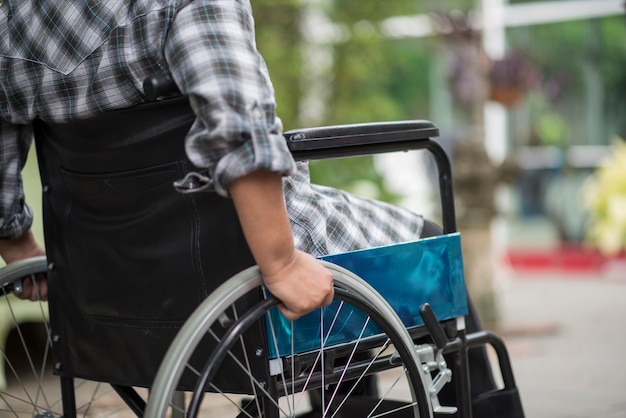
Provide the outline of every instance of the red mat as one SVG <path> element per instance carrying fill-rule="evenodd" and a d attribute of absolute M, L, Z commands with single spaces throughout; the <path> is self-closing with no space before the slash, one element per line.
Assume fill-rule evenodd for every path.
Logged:
<path fill-rule="evenodd" d="M 607 257 L 594 250 L 588 249 L 578 245 L 565 244 L 556 249 L 547 250 L 515 249 L 509 250 L 505 256 L 505 262 L 512 268 L 517 271 L 526 272 L 555 272 L 578 273 L 598 273 L 604 271 L 610 263 L 617 261 L 626 262 L 626 253 L 615 257 Z"/>

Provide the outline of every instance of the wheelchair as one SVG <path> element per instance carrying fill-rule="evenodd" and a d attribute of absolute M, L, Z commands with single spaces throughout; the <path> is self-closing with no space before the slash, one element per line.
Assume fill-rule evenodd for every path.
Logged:
<path fill-rule="evenodd" d="M 267 292 L 240 230 L 231 202 L 212 193 L 177 193 L 171 184 L 193 169 L 183 152 L 182 141 L 194 119 L 187 100 L 168 91 L 172 86 L 160 76 L 147 80 L 146 93 L 154 99 L 151 103 L 65 125 L 36 124 L 35 141 L 42 180 L 44 224 L 47 256 L 14 263 L 0 269 L 0 344 L 3 360 L 0 370 L 0 416 L 41 418 L 120 417 L 395 417 L 482 416 L 480 406 L 470 395 L 468 349 L 489 345 L 495 350 L 502 379 L 496 395 L 515 400 L 518 393 L 504 341 L 488 331 L 467 332 L 464 320 L 467 309 L 459 235 L 456 230 L 450 163 L 437 141 L 438 128 L 426 120 L 347 125 L 286 131 L 286 142 L 297 161 L 336 158 L 423 149 L 431 152 L 438 166 L 444 234 L 401 244 L 324 257 L 320 261 L 334 274 L 335 302 L 296 321 L 288 321 L 276 310 L 277 300 Z M 31 302 L 17 299 L 24 278 L 47 274 L 50 302 Z M 442 403 L 439 396 L 445 388 L 455 392 L 455 404 Z M 179 187 L 195 188 L 197 179 L 189 175 Z"/>

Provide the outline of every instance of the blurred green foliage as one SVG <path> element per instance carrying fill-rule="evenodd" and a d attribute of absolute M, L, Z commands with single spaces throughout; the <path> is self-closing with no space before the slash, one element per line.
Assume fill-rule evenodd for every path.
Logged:
<path fill-rule="evenodd" d="M 421 3 L 410 0 L 392 0 L 382 3 L 377 0 L 331 0 L 323 2 L 329 21 L 340 24 L 349 35 L 347 39 L 332 45 L 333 68 L 324 81 L 331 87 L 326 98 L 323 125 L 409 119 L 431 119 L 430 111 L 434 85 L 446 86 L 441 80 L 433 80 L 432 62 L 442 56 L 437 48 L 445 48 L 445 43 L 433 42 L 433 38 L 403 39 L 390 39 L 379 36 L 378 25 L 383 19 L 393 16 L 445 11 L 456 9 L 469 10 L 480 5 L 476 0 L 429 0 Z M 588 122 L 586 106 L 590 63 L 595 63 L 601 74 L 603 109 L 600 124 L 605 132 L 597 132 L 595 143 L 608 143 L 613 134 L 623 135 L 626 131 L 626 28 L 623 15 L 609 18 L 540 25 L 506 30 L 508 49 L 523 49 L 540 75 L 541 89 L 533 94 L 541 96 L 537 101 L 529 94 L 527 103 L 534 126 L 533 134 L 543 136 L 543 142 L 555 145 L 584 144 L 589 140 L 584 124 Z M 254 3 L 259 48 L 265 57 L 276 89 L 279 113 L 287 130 L 302 127 L 300 120 L 303 89 L 301 75 L 305 64 L 301 51 L 303 44 L 300 21 L 305 2 L 294 0 L 259 0 Z M 370 158 L 327 162 L 315 162 L 312 171 L 314 181 L 348 189 L 355 183 L 366 180 L 378 185 L 381 196 L 393 200 L 393 196 L 387 196 L 381 179 Z M 526 145 L 531 138 L 512 138 L 512 145 Z M 528 0 L 517 0 L 509 3 L 523 3 Z M 456 120 L 462 126 L 466 121 Z M 446 75 L 436 74 L 443 79 Z"/>
<path fill-rule="evenodd" d="M 301 2 L 297 0 L 255 0 L 253 4 L 255 20 L 257 28 L 257 44 L 267 63 L 271 77 L 275 84 L 278 109 L 281 119 L 289 126 L 296 127 L 292 124 L 297 120 L 299 103 L 302 92 L 300 85 L 300 77 L 303 64 L 300 49 L 302 42 L 299 26 L 300 22 Z"/>
<path fill-rule="evenodd" d="M 614 135 L 623 136 L 626 132 L 626 44 L 626 22 L 623 15 L 598 19 L 582 20 L 508 29 L 507 36 L 509 47 L 523 49 L 540 74 L 542 100 L 532 100 L 531 109 L 533 118 L 545 127 L 543 115 L 547 112 L 551 113 L 551 119 L 558 117 L 565 128 L 561 139 L 566 139 L 561 145 L 609 144 Z M 595 132 L 601 139 L 592 139 L 587 136 L 589 88 L 594 76 L 599 78 L 598 92 L 602 98 L 601 109 L 596 109 L 602 119 L 598 121 L 599 129 Z M 551 143 L 554 138 L 546 138 Z"/>
<path fill-rule="evenodd" d="M 325 11 L 332 16 L 334 21 L 352 24 L 361 21 L 379 21 L 388 17 L 403 15 L 409 15 L 424 12 L 424 7 L 419 2 L 412 0 L 389 0 L 385 1 L 384 5 L 379 1 L 370 1 L 337 0 L 329 2 L 329 6 Z"/>
<path fill-rule="evenodd" d="M 428 42 L 421 40 L 389 40 L 378 35 L 376 25 L 387 17 L 399 15 L 411 15 L 420 12 L 414 0 L 391 0 L 382 7 L 379 1 L 364 0 L 356 2 L 351 0 L 338 0 L 329 4 L 325 11 L 333 22 L 344 25 L 350 35 L 348 40 L 332 46 L 333 68 L 326 81 L 332 85 L 332 90 L 325 105 L 327 117 L 320 124 L 328 125 L 409 119 L 425 119 L 428 113 Z M 253 3 L 257 32 L 257 41 L 259 49 L 264 56 L 276 89 L 278 111 L 286 130 L 301 127 L 298 116 L 301 112 L 300 99 L 303 93 L 300 76 L 304 64 L 300 48 L 304 47 L 299 20 L 301 15 L 300 2 L 293 0 L 261 0 Z M 389 201 L 395 201 L 397 197 L 386 190 L 382 177 L 375 168 L 371 157 L 361 157 L 327 161 L 316 161 L 311 163 L 311 175 L 314 182 L 357 192 L 367 183 L 370 196 Z"/>

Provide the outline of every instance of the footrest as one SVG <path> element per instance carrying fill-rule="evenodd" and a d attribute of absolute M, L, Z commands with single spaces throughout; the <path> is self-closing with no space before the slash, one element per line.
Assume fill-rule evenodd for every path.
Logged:
<path fill-rule="evenodd" d="M 472 408 L 474 417 L 491 418 L 507 417 L 514 418 L 524 418 L 523 408 L 521 402 L 519 392 L 517 388 L 511 388 L 507 389 L 502 389 L 484 393 L 472 399 Z"/>

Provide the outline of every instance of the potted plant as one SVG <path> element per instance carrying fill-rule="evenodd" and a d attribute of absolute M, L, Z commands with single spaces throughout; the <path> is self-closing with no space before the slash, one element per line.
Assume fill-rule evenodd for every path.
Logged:
<path fill-rule="evenodd" d="M 536 72 L 532 67 L 526 55 L 521 51 L 512 51 L 503 58 L 499 60 L 494 60 L 490 62 L 490 68 L 488 77 L 489 83 L 489 99 L 502 104 L 507 107 L 511 107 L 515 106 L 528 90 L 534 87 L 537 79 Z"/>

